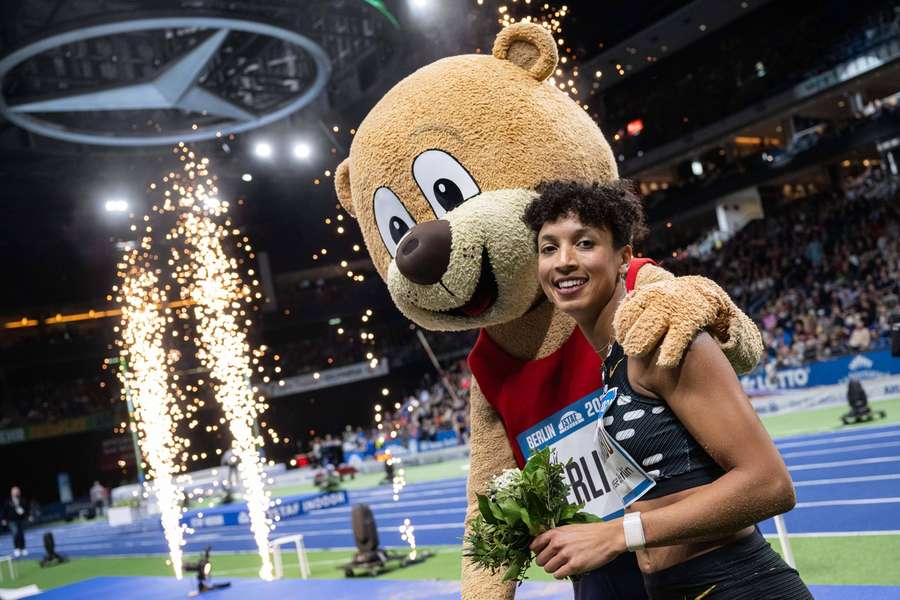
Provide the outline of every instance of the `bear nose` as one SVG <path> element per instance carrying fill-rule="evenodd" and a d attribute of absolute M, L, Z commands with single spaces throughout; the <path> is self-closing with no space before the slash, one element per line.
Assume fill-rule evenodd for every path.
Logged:
<path fill-rule="evenodd" d="M 400 245 L 395 259 L 399 270 L 406 278 L 418 284 L 425 285 L 431 285 L 439 282 L 449 266 L 451 250 L 451 233 L 449 221 L 444 220 L 435 220 L 421 223 L 414 226 L 406 235 Z"/>

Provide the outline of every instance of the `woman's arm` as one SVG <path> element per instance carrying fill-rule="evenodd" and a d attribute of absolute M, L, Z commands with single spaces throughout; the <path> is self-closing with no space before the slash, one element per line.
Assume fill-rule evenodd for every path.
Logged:
<path fill-rule="evenodd" d="M 722 477 L 680 501 L 641 514 L 647 546 L 669 546 L 724 537 L 756 522 L 791 509 L 795 501 L 793 486 L 785 464 L 747 399 L 727 359 L 708 334 L 702 334 L 695 339 L 681 363 L 673 369 L 658 367 L 655 353 L 629 363 L 629 376 L 637 386 L 663 398 L 688 430 L 726 472 Z M 619 520 L 594 524 L 565 526 L 546 532 L 535 538 L 531 549 L 539 554 L 535 562 L 559 579 L 594 569 L 607 563 L 625 550 L 623 527 Z"/>
<path fill-rule="evenodd" d="M 674 369 L 662 369 L 647 361 L 647 370 L 634 376 L 666 401 L 670 408 L 693 436 L 725 471 L 723 476 L 679 502 L 642 514 L 646 545 L 651 547 L 687 543 L 730 533 L 793 508 L 795 501 L 793 484 L 784 462 L 746 397 L 730 365 L 721 350 L 707 334 L 701 334 L 692 344 L 680 365 Z"/>

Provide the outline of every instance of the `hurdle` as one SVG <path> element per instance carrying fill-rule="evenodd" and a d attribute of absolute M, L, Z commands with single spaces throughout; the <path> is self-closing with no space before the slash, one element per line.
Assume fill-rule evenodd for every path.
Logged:
<path fill-rule="evenodd" d="M 785 562 L 792 568 L 796 568 L 794 557 L 783 516 L 779 514 L 774 517 L 776 529 Z"/>
<path fill-rule="evenodd" d="M 6 555 L 4 556 L 0 556 L 0 563 L 4 562 L 7 564 L 11 580 L 16 580 L 16 574 L 12 555 Z M 3 574 L 2 567 L 0 567 L 0 581 L 4 580 Z"/>
<path fill-rule="evenodd" d="M 270 550 L 273 555 L 275 578 L 279 579 L 283 578 L 283 565 L 281 551 L 281 546 L 292 543 L 295 545 L 300 573 L 302 579 L 308 579 L 310 575 L 310 569 L 306 553 L 302 534 L 278 537 L 270 542 Z"/>

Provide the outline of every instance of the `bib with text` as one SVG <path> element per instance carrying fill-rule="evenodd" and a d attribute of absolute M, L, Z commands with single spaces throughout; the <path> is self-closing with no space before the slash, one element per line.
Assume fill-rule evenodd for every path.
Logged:
<path fill-rule="evenodd" d="M 526 459 L 537 450 L 550 447 L 556 455 L 556 460 L 563 464 L 570 489 L 568 499 L 571 504 L 585 504 L 583 510 L 607 520 L 622 516 L 625 508 L 638 499 L 656 484 L 653 480 L 604 429 L 602 419 L 617 395 L 617 388 L 604 388 L 587 395 L 543 420 L 516 437 L 519 447 Z"/>

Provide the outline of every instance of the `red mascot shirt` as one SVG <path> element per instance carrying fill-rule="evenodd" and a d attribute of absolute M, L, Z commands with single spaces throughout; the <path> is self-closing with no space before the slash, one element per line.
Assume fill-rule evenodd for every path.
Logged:
<path fill-rule="evenodd" d="M 516 439 L 519 434 L 580 398 L 602 387 L 601 359 L 576 325 L 568 340 L 556 351 L 542 359 L 522 360 L 512 357 L 496 344 L 483 329 L 468 358 L 468 364 L 484 396 L 500 415 L 519 467 L 523 468 L 525 461 Z M 638 270 L 647 263 L 655 264 L 651 259 L 632 259 L 626 278 L 626 289 L 630 292 L 634 287 Z"/>

